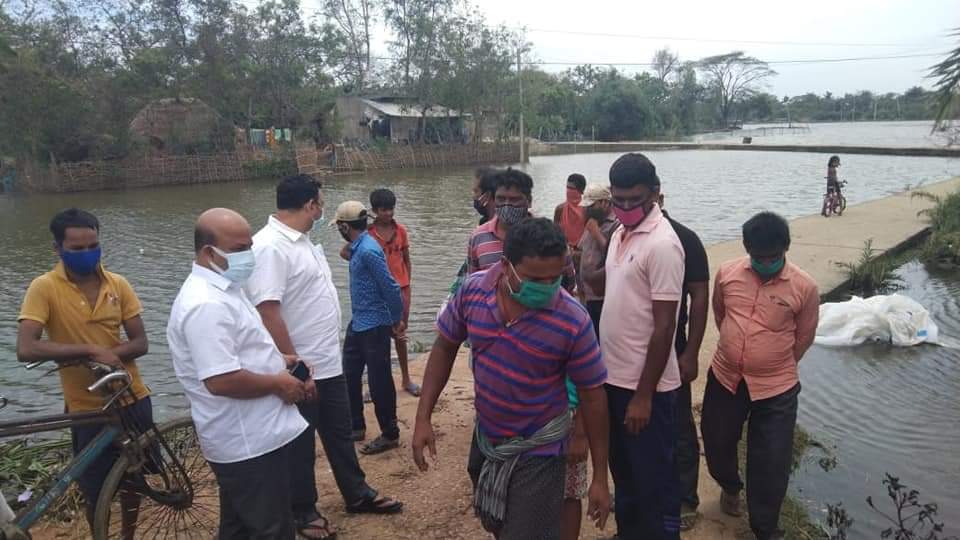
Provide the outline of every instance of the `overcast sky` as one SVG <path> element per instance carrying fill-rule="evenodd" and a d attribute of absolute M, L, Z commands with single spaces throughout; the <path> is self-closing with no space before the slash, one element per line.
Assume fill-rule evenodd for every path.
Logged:
<path fill-rule="evenodd" d="M 678 53 L 683 61 L 738 50 L 770 62 L 779 75 L 769 81 L 769 90 L 778 95 L 831 92 L 838 94 L 866 89 L 877 92 L 901 92 L 914 85 L 930 87 L 932 82 L 925 78 L 929 68 L 958 41 L 947 36 L 951 28 L 960 27 L 960 0 L 686 0 L 473 0 L 493 24 L 502 23 L 515 28 L 525 27 L 527 40 L 533 44 L 531 59 L 546 62 L 571 63 L 649 63 L 655 50 L 666 46 Z M 779 64 L 773 62 L 904 55 L 931 55 L 909 58 L 829 63 Z M 374 55 L 387 55 L 386 34 L 380 30 Z M 318 8 L 319 0 L 303 0 L 306 12 Z M 544 65 L 546 71 L 563 71 L 568 65 Z M 630 72 L 646 69 L 641 66 L 618 66 Z"/>

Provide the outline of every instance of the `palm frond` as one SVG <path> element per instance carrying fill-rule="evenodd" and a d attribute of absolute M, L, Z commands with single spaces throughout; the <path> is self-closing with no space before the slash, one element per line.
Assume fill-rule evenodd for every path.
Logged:
<path fill-rule="evenodd" d="M 960 46 L 958 46 L 942 61 L 932 67 L 929 76 L 937 79 L 935 86 L 937 94 L 938 109 L 934 129 L 942 125 L 948 119 L 949 114 L 960 97 Z M 960 40 L 960 27 L 954 30 L 949 35 Z"/>

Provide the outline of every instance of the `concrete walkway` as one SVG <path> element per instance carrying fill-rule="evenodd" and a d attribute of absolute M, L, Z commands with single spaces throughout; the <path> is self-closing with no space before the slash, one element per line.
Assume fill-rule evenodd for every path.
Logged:
<path fill-rule="evenodd" d="M 873 239 L 873 248 L 880 251 L 896 248 L 924 230 L 927 226 L 917 212 L 930 206 L 929 200 L 911 198 L 911 192 L 905 192 L 885 198 L 848 207 L 841 218 L 824 218 L 818 215 L 799 218 L 791 222 L 792 245 L 787 255 L 788 259 L 808 272 L 818 283 L 821 295 L 830 292 L 844 283 L 846 277 L 836 263 L 856 261 L 867 239 Z M 719 488 L 707 472 L 705 463 L 701 458 L 701 467 L 699 492 L 703 517 L 696 528 L 682 537 L 686 539 L 706 540 L 742 538 L 746 530 L 743 522 L 726 516 L 719 511 Z M 711 312 L 700 356 L 700 377 L 694 382 L 693 395 L 696 408 L 701 404 L 707 371 L 717 342 L 717 329 Z M 739 240 L 715 244 L 707 247 L 711 270 L 711 275 L 715 275 L 720 263 L 746 254 Z M 960 177 L 924 187 L 918 190 L 942 196 L 960 189 Z"/>

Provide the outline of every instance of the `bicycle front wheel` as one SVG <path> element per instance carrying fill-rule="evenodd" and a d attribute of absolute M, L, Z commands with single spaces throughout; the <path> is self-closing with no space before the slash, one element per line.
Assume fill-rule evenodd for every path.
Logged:
<path fill-rule="evenodd" d="M 166 423 L 144 434 L 140 441 L 145 454 L 133 464 L 130 455 L 124 453 L 111 470 L 104 483 L 96 508 L 94 523 L 94 536 L 96 540 L 142 538 L 210 539 L 216 536 L 219 522 L 219 500 L 217 484 L 212 471 L 201 453 L 194 425 L 189 418 L 181 418 Z"/>

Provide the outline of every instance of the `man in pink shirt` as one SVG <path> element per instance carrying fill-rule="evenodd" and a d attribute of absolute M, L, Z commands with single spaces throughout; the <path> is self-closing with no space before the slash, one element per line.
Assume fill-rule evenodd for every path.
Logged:
<path fill-rule="evenodd" d="M 819 297 L 816 283 L 809 275 L 784 258 L 790 244 L 789 226 L 785 219 L 771 212 L 761 212 L 743 225 L 743 244 L 749 255 L 723 264 L 715 279 L 713 308 L 720 335 L 706 384 L 701 425 L 706 460 L 710 474 L 722 488 L 721 507 L 727 515 L 741 515 L 739 493 L 743 487 L 738 468 L 738 446 L 744 422 L 748 422 L 746 470 L 748 512 L 751 527 L 758 540 L 782 539 L 784 533 L 778 527 L 780 509 L 787 490 L 792 458 L 793 433 L 796 422 L 799 391 L 798 362 L 813 342 L 818 321 Z"/>
<path fill-rule="evenodd" d="M 606 385 L 610 422 L 610 468 L 615 484 L 615 506 L 618 537 L 626 539 L 678 540 L 680 524 L 680 492 L 674 464 L 676 433 L 676 400 L 681 381 L 674 343 L 674 339 L 684 275 L 684 253 L 680 240 L 657 204 L 661 184 L 654 166 L 643 154 L 626 154 L 617 160 L 609 170 L 612 210 L 623 225 L 613 233 L 606 258 L 606 294 L 600 322 L 601 348 L 608 371 Z"/>

